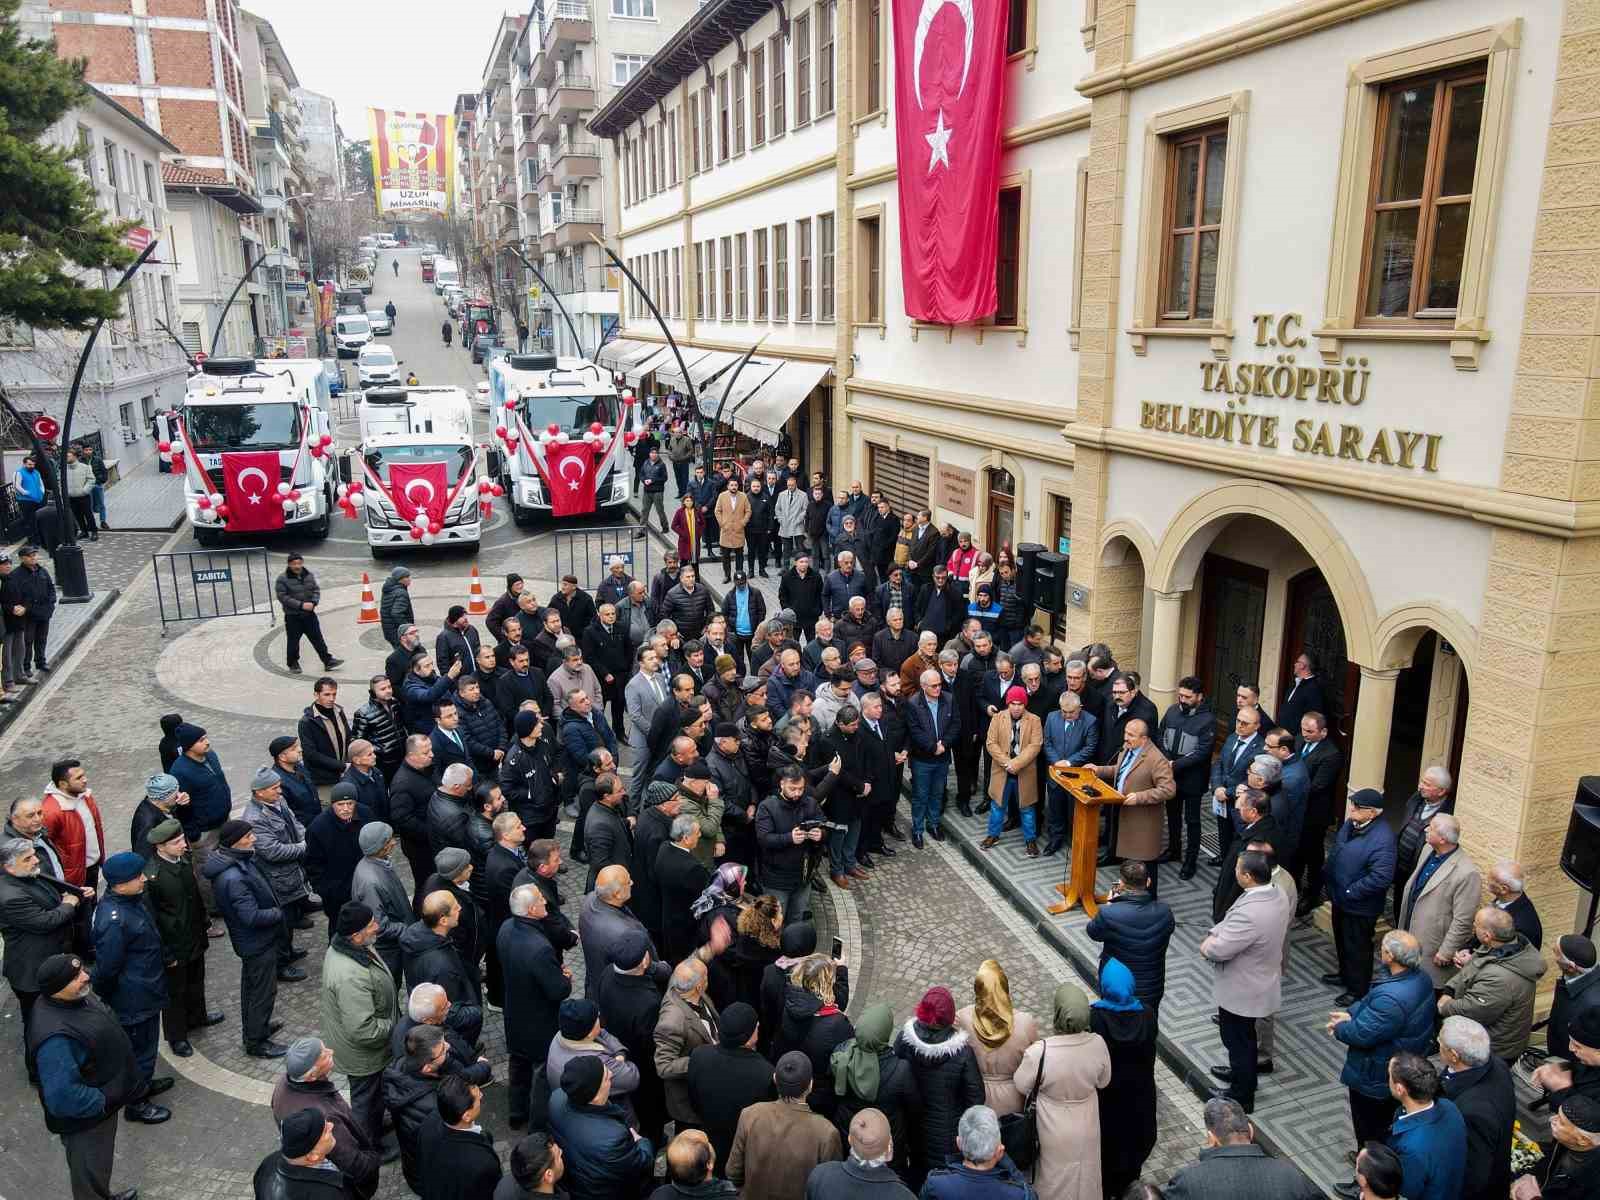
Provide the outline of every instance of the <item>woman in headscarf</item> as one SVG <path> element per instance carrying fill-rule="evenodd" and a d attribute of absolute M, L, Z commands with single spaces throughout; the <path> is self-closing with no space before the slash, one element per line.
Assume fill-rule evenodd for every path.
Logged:
<path fill-rule="evenodd" d="M 904 1181 L 910 1177 L 911 1131 L 920 1119 L 921 1101 L 910 1065 L 896 1055 L 892 1044 L 895 1031 L 892 1009 L 886 1002 L 869 1006 L 857 1023 L 854 1036 L 835 1050 L 831 1058 L 837 1105 L 833 1118 L 843 1140 L 848 1140 L 849 1126 L 857 1114 L 868 1107 L 881 1110 L 889 1124 L 894 1148 L 890 1164 Z"/>
<path fill-rule="evenodd" d="M 1025 1098 L 1012 1080 L 1025 1052 L 1039 1037 L 1037 1020 L 1029 1013 L 1014 1011 L 1007 976 L 996 960 L 986 959 L 979 967 L 974 984 L 975 1003 L 958 1010 L 955 1024 L 970 1035 L 984 1084 L 986 1104 L 1000 1116 L 1020 1112 Z"/>
<path fill-rule="evenodd" d="M 779 938 L 781 953 L 762 973 L 758 1008 L 760 1025 L 759 1048 L 764 1055 L 775 1062 L 778 1055 L 773 1049 L 777 1042 L 784 1009 L 784 1000 L 791 972 L 817 951 L 817 934 L 814 925 L 808 922 L 795 922 L 783 925 Z M 847 968 L 842 963 L 835 963 L 833 1002 L 842 1011 L 848 1008 L 849 989 Z"/>
<path fill-rule="evenodd" d="M 1040 1145 L 1035 1187 L 1039 1200 L 1103 1200 L 1100 1163 L 1100 1118 L 1097 1091 L 1110 1082 L 1112 1064 L 1103 1038 L 1090 1030 L 1091 1017 L 1087 996 L 1076 984 L 1062 983 L 1055 991 L 1053 1001 L 1053 1035 L 1029 1047 L 1012 1079 L 1024 1097 L 1038 1084 L 1037 1119 Z"/>
<path fill-rule="evenodd" d="M 967 1108 L 984 1102 L 983 1081 L 968 1033 L 955 1026 L 955 1004 L 947 987 L 929 988 L 916 1007 L 914 1017 L 901 1027 L 896 1044 L 897 1055 L 911 1066 L 922 1103 L 923 1118 L 914 1128 L 912 1136 L 912 1190 L 918 1190 L 930 1167 L 943 1166 L 956 1151 L 957 1123 Z"/>
<path fill-rule="evenodd" d="M 725 862 L 716 868 L 709 883 L 691 905 L 691 914 L 697 921 L 698 947 L 713 943 L 712 928 L 719 920 L 725 924 L 728 944 L 731 949 L 740 914 L 748 903 L 743 894 L 748 868 L 735 862 Z M 712 958 L 708 964 L 708 993 L 719 1010 L 736 1001 L 738 984 L 735 961 L 725 952 Z"/>
<path fill-rule="evenodd" d="M 1133 974 L 1119 959 L 1109 958 L 1101 969 L 1099 985 L 1101 999 L 1091 1005 L 1090 1028 L 1105 1041 L 1110 1055 L 1111 1080 L 1099 1093 L 1102 1181 L 1106 1196 L 1119 1196 L 1139 1175 L 1157 1137 L 1155 1066 L 1157 1047 L 1157 1025 L 1154 1013 L 1135 996 Z"/>
<path fill-rule="evenodd" d="M 831 1055 L 840 1045 L 854 1036 L 854 1027 L 834 997 L 837 967 L 831 956 L 814 954 L 792 969 L 784 996 L 781 1024 L 775 1049 L 777 1057 L 794 1049 L 805 1053 L 811 1062 L 813 1081 L 808 1103 L 814 1112 L 831 1119 L 837 1104 L 832 1073 Z"/>

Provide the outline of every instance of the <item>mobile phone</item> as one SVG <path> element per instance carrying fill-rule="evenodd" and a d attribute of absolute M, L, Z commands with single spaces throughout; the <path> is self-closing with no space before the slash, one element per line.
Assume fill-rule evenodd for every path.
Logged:
<path fill-rule="evenodd" d="M 843 952 L 843 943 L 841 937 L 835 936 L 832 938 L 831 951 L 831 957 L 837 960 L 842 958 Z"/>

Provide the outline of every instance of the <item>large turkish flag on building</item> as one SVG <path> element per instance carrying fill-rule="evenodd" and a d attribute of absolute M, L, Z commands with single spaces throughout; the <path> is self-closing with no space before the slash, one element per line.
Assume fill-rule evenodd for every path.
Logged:
<path fill-rule="evenodd" d="M 596 452 L 594 446 L 581 440 L 572 440 L 561 443 L 551 441 L 543 446 L 549 477 L 546 482 L 550 497 L 552 515 L 558 517 L 593 513 L 596 508 Z"/>
<path fill-rule="evenodd" d="M 996 311 L 997 208 L 1008 5 L 995 0 L 894 0 L 895 102 L 904 309 L 913 319 L 940 324 L 972 322 Z"/>
<path fill-rule="evenodd" d="M 414 464 L 391 464 L 389 470 L 391 498 L 402 520 L 408 524 L 414 523 L 416 512 L 425 512 L 431 523 L 443 523 L 446 502 L 450 489 L 446 465 L 440 461 Z"/>
<path fill-rule="evenodd" d="M 226 526 L 230 532 L 249 532 L 277 530 L 284 527 L 283 499 L 276 493 L 280 478 L 280 460 L 277 452 L 264 451 L 260 452 L 227 452 L 220 455 L 224 485 L 223 492 L 229 511 Z"/>

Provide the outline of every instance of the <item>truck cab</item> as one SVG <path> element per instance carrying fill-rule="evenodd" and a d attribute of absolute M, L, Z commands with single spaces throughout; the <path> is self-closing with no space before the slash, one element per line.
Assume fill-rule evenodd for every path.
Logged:
<path fill-rule="evenodd" d="M 478 491 L 480 481 L 469 397 L 461 388 L 451 386 L 387 387 L 366 390 L 358 409 L 361 439 L 351 477 L 366 484 L 363 518 L 374 557 L 383 557 L 392 550 L 425 544 L 413 534 L 414 524 L 402 511 L 401 492 L 396 491 L 393 467 L 404 467 L 408 480 L 402 487 L 406 511 L 415 512 L 412 506 L 432 508 L 440 515 L 439 528 L 428 543 L 477 549 L 481 534 Z M 415 468 L 431 468 L 431 478 L 421 478 Z"/>

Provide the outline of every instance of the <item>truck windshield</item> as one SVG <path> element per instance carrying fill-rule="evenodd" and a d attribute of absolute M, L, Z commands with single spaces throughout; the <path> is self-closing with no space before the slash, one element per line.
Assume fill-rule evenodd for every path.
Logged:
<path fill-rule="evenodd" d="M 536 435 L 552 423 L 569 432 L 581 432 L 596 421 L 608 426 L 616 424 L 616 397 L 611 395 L 550 395 L 536 393 L 524 395 L 522 403 L 523 417 L 530 432 Z"/>
<path fill-rule="evenodd" d="M 407 445 L 399 446 L 385 445 L 366 449 L 364 453 L 366 464 L 387 485 L 389 481 L 388 467 L 392 464 L 413 465 L 434 462 L 445 462 L 450 487 L 454 487 L 462 472 L 472 462 L 473 452 L 471 447 L 446 445 Z"/>
<path fill-rule="evenodd" d="M 301 436 L 300 408 L 294 403 L 275 402 L 271 403 L 189 406 L 184 411 L 186 426 L 196 451 L 201 453 L 240 450 L 282 450 L 298 448 Z"/>

